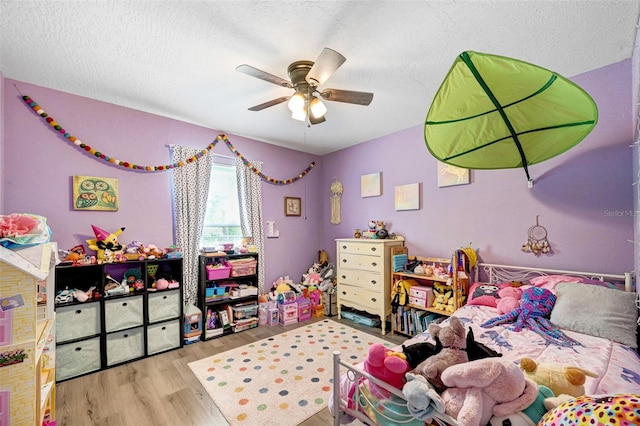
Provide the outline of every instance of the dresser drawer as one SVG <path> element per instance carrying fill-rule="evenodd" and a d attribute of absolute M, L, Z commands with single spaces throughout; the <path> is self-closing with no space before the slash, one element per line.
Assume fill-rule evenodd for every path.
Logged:
<path fill-rule="evenodd" d="M 339 263 L 340 273 L 344 268 L 365 270 L 372 272 L 383 273 L 385 269 L 384 261 L 384 257 L 380 256 L 365 255 L 348 253 L 339 253 Z"/>
<path fill-rule="evenodd" d="M 105 301 L 105 326 L 106 332 L 110 332 L 143 325 L 143 295 L 128 297 Z"/>
<path fill-rule="evenodd" d="M 341 268 L 338 272 L 338 283 L 361 287 L 361 288 L 377 292 L 383 292 L 384 290 L 385 281 L 381 273 L 371 272 L 363 270 L 349 269 Z"/>
<path fill-rule="evenodd" d="M 56 308 L 56 340 L 60 343 L 71 340 L 85 337 L 94 336 L 101 333 L 101 311 L 100 302 L 91 302 L 80 305 L 67 306 Z"/>
<path fill-rule="evenodd" d="M 342 253 L 347 253 L 384 256 L 385 245 L 379 243 L 359 242 L 343 241 L 338 242 L 338 251 Z"/>
<path fill-rule="evenodd" d="M 56 346 L 56 380 L 59 381 L 101 369 L 100 337 L 95 337 L 87 340 Z"/>
<path fill-rule="evenodd" d="M 145 352 L 144 341 L 144 327 L 138 327 L 138 328 L 119 331 L 107 335 L 106 340 L 107 365 L 109 366 L 144 356 Z"/>
<path fill-rule="evenodd" d="M 147 326 L 147 355 L 152 355 L 156 353 L 171 349 L 180 347 L 182 337 L 179 318 L 174 320 L 168 321 Z"/>
<path fill-rule="evenodd" d="M 343 303 L 351 307 L 360 307 L 365 310 L 375 313 L 378 313 L 384 309 L 384 296 L 378 292 L 370 291 L 357 287 L 346 285 L 339 285 L 337 293 L 338 295 L 338 305 L 343 304 Z"/>
<path fill-rule="evenodd" d="M 180 289 L 153 293 L 149 293 L 148 298 L 148 318 L 149 322 L 155 322 L 179 317 L 181 308 L 180 297 Z"/>

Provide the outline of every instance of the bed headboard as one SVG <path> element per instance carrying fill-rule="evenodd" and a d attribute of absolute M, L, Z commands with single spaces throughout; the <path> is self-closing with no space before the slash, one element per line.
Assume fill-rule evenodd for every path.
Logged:
<path fill-rule="evenodd" d="M 535 277 L 551 275 L 565 275 L 610 282 L 624 284 L 624 290 L 631 292 L 636 291 L 633 272 L 626 272 L 619 275 L 613 274 L 586 272 L 535 268 L 485 263 L 479 263 L 475 269 L 475 281 L 481 281 L 479 273 L 483 273 L 487 278 L 481 280 L 492 283 L 496 283 L 510 281 L 527 281 Z"/>

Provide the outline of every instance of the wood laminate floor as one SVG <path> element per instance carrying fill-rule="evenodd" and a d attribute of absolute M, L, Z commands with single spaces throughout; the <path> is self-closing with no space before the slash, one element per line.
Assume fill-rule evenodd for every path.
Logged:
<path fill-rule="evenodd" d="M 57 385 L 56 402 L 56 417 L 58 426 L 183 426 L 224 426 L 228 424 L 187 365 L 191 362 L 296 328 L 301 324 L 293 324 L 288 326 L 262 326 L 239 333 L 189 345 L 182 348 L 63 382 Z M 331 319 L 399 344 L 407 338 L 389 333 L 382 337 L 380 330 L 335 317 Z M 305 426 L 323 426 L 332 424 L 331 412 L 326 408 L 301 424 Z M 309 321 L 320 321 L 326 318 L 313 318 Z"/>

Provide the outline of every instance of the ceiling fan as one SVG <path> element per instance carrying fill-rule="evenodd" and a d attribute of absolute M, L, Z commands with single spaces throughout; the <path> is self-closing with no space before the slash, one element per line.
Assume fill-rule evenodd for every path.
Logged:
<path fill-rule="evenodd" d="M 322 90 L 318 88 L 346 61 L 344 55 L 325 47 L 315 62 L 302 60 L 291 63 L 288 68 L 289 81 L 246 64 L 240 65 L 235 70 L 280 86 L 290 88 L 295 90 L 294 94 L 277 98 L 249 108 L 250 111 L 258 111 L 288 101 L 288 106 L 292 113 L 292 118 L 302 121 L 309 120 L 309 124 L 318 124 L 324 122 L 327 109 L 320 99 L 368 106 L 373 98 L 373 93 L 328 88 Z"/>

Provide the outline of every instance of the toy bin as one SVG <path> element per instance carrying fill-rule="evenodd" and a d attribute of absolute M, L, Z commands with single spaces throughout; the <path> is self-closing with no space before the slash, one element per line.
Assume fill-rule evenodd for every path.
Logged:
<path fill-rule="evenodd" d="M 215 267 L 210 263 L 206 268 L 207 276 L 207 280 L 217 280 L 229 278 L 231 269 L 231 267 L 227 266 L 221 266 Z"/>
<path fill-rule="evenodd" d="M 248 318 L 257 316 L 258 310 L 258 304 L 250 304 L 252 305 L 232 306 L 233 316 L 234 320 Z"/>
<path fill-rule="evenodd" d="M 231 277 L 238 277 L 252 275 L 256 274 L 257 266 L 257 262 L 255 258 L 252 257 L 233 259 L 229 261 L 231 268 Z"/>

